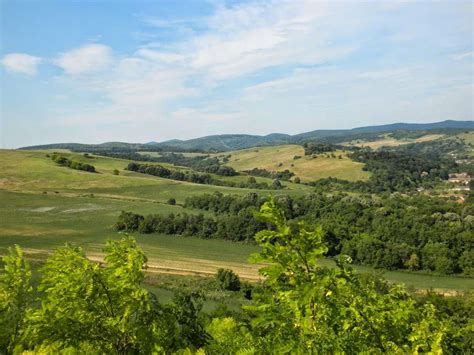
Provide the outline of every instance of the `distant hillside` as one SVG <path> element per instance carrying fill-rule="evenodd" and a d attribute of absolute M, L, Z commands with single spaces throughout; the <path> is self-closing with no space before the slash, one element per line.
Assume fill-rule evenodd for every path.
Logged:
<path fill-rule="evenodd" d="M 25 147 L 19 149 L 70 149 L 76 151 L 124 150 L 161 151 L 227 151 L 243 149 L 258 146 L 298 143 L 314 140 L 320 140 L 335 143 L 357 139 L 363 139 L 378 134 L 399 131 L 429 131 L 429 133 L 445 133 L 450 131 L 474 129 L 474 121 L 461 121 L 447 120 L 440 122 L 419 124 L 413 123 L 398 123 L 375 126 L 360 127 L 351 129 L 329 130 L 316 130 L 294 135 L 275 133 L 263 136 L 259 135 L 237 134 L 231 134 L 215 135 L 186 140 L 180 140 L 176 139 L 163 142 L 149 142 L 145 144 L 133 143 L 112 142 L 94 145 L 71 143 L 50 144 Z"/>

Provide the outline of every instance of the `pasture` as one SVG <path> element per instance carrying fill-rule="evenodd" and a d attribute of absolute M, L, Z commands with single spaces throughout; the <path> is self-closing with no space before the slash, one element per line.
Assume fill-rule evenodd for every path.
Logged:
<path fill-rule="evenodd" d="M 388 135 L 381 135 L 379 139 L 372 141 L 357 140 L 348 142 L 343 144 L 350 146 L 365 147 L 369 147 L 373 149 L 377 149 L 386 146 L 396 146 L 414 143 L 418 143 L 432 141 L 437 139 L 441 139 L 445 136 L 441 134 L 429 134 L 415 139 L 411 139 L 407 138 L 403 139 L 398 139 L 391 137 Z"/>
<path fill-rule="evenodd" d="M 226 153 L 231 155 L 227 164 L 238 171 L 250 170 L 254 168 L 262 168 L 271 171 L 281 171 L 287 169 L 293 172 L 303 181 L 314 181 L 323 178 L 334 177 L 351 181 L 366 180 L 371 174 L 362 170 L 363 164 L 350 160 L 344 151 L 339 151 L 335 152 L 336 158 L 332 158 L 327 154 L 321 154 L 316 157 L 304 156 L 304 149 L 298 145 L 282 145 L 280 146 L 257 147 Z"/>

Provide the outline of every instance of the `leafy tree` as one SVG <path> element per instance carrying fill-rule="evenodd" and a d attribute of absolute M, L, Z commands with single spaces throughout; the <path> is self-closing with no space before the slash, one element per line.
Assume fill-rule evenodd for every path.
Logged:
<path fill-rule="evenodd" d="M 135 231 L 139 229 L 140 224 L 144 219 L 144 217 L 140 215 L 129 212 L 122 211 L 115 225 L 115 229 L 118 231 Z"/>
<path fill-rule="evenodd" d="M 168 204 L 171 205 L 176 205 L 176 200 L 175 198 L 171 198 L 168 200 Z"/>
<path fill-rule="evenodd" d="M 283 187 L 281 183 L 278 179 L 274 179 L 272 183 L 272 188 L 277 189 L 281 189 Z"/>
<path fill-rule="evenodd" d="M 344 258 L 339 259 L 337 269 L 327 269 L 319 267 L 318 262 L 327 250 L 327 246 L 323 243 L 324 233 L 321 227 L 310 228 L 302 222 L 289 224 L 281 210 L 277 208 L 273 200 L 269 200 L 261 208 L 260 218 L 273 225 L 273 229 L 259 232 L 255 238 L 262 249 L 260 253 L 254 256 L 254 261 L 267 264 L 260 270 L 266 281 L 264 291 L 255 298 L 256 303 L 248 308 L 255 316 L 252 320 L 252 332 L 262 352 L 331 353 L 338 352 L 347 353 L 368 352 L 441 352 L 444 328 L 443 323 L 436 319 L 434 307 L 428 304 L 421 308 L 417 307 L 414 300 L 399 286 L 387 286 L 388 290 L 384 292 L 371 282 L 363 282 L 347 264 L 348 260 Z"/>
<path fill-rule="evenodd" d="M 239 291 L 241 286 L 241 284 L 239 276 L 229 269 L 225 269 L 221 268 L 217 270 L 216 279 L 218 283 L 220 288 L 224 290 L 235 291 Z"/>
<path fill-rule="evenodd" d="M 16 343 L 20 330 L 24 323 L 27 309 L 32 299 L 32 294 L 33 290 L 30 284 L 31 276 L 31 271 L 28 262 L 24 259 L 22 250 L 18 245 L 13 248 L 9 248 L 7 255 L 2 258 L 4 264 L 3 271 L 0 276 L 0 351 L 5 350 L 13 351 L 12 346 Z"/>

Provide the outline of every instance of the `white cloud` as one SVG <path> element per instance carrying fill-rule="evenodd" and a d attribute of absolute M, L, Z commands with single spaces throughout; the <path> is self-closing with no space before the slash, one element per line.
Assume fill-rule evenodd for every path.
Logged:
<path fill-rule="evenodd" d="M 37 66 L 41 63 L 42 59 L 41 58 L 22 53 L 11 53 L 6 55 L 2 58 L 1 63 L 6 69 L 7 71 L 20 73 L 29 75 L 33 75 L 37 74 Z"/>
<path fill-rule="evenodd" d="M 467 52 L 454 55 L 453 58 L 454 60 L 459 61 L 457 60 L 462 60 L 474 57 L 474 52 L 470 51 L 472 52 Z"/>
<path fill-rule="evenodd" d="M 100 44 L 89 44 L 81 47 L 61 54 L 54 61 L 54 63 L 63 69 L 68 74 L 75 75 L 87 73 L 96 72 L 106 67 L 112 63 L 112 51 L 110 47 Z"/>

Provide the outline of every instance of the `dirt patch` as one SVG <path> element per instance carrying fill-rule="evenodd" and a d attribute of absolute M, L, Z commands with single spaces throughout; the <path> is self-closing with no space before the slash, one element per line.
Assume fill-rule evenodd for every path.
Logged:
<path fill-rule="evenodd" d="M 51 211 L 55 209 L 57 207 L 40 207 L 36 208 L 31 208 L 33 209 L 25 208 L 20 208 L 20 211 L 24 211 L 33 212 L 42 213 Z"/>
<path fill-rule="evenodd" d="M 101 210 L 105 208 L 98 205 L 90 204 L 89 204 L 85 206 L 80 208 L 72 209 L 68 209 L 60 212 L 63 213 L 69 213 L 69 214 L 73 213 L 77 213 L 90 211 Z"/>

